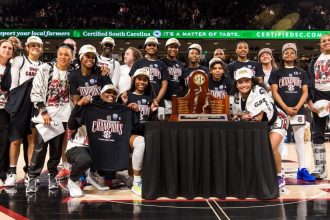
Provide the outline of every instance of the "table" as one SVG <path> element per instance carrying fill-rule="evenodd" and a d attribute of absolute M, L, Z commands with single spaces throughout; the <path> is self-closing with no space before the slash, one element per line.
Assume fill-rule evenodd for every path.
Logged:
<path fill-rule="evenodd" d="M 143 179 L 142 198 L 147 199 L 155 199 L 159 197 L 175 198 L 181 196 L 190 199 L 197 197 L 207 198 L 212 197 L 225 198 L 227 197 L 269 199 L 280 197 L 274 160 L 268 134 L 267 122 L 177 122 L 157 121 L 145 123 L 145 136 L 146 146 L 143 165 Z"/>

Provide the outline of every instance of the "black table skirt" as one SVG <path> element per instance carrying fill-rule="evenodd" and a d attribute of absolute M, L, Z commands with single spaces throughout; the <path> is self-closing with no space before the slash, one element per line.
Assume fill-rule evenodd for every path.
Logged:
<path fill-rule="evenodd" d="M 271 199 L 279 197 L 279 191 L 273 155 L 269 140 L 267 124 L 263 122 L 147 122 L 145 129 L 145 135 L 146 147 L 143 166 L 143 183 L 142 198 L 147 199 L 155 199 L 159 197 L 175 198 L 181 196 L 190 199 L 197 197 L 207 198 L 212 197 L 224 198 L 229 197 L 246 198 Z"/>

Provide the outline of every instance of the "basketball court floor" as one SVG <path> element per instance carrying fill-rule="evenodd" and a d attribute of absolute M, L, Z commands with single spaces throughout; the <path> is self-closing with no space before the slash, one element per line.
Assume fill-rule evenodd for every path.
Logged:
<path fill-rule="evenodd" d="M 168 219 L 174 220 L 177 219 L 248 219 L 330 219 L 330 179 L 328 174 L 327 179 L 310 183 L 296 179 L 296 173 L 298 165 L 294 144 L 287 144 L 283 154 L 283 166 L 286 172 L 286 181 L 287 185 L 281 189 L 280 198 L 272 200 L 259 200 L 252 198 L 241 200 L 229 197 L 225 199 L 211 198 L 196 198 L 193 200 L 187 200 L 183 198 L 172 199 L 162 198 L 150 201 L 143 200 L 138 196 L 134 195 L 127 187 L 122 187 L 105 192 L 101 192 L 90 186 L 84 188 L 85 197 L 79 198 L 71 198 L 68 192 L 65 180 L 60 182 L 60 189 L 53 191 L 48 190 L 46 171 L 41 177 L 41 185 L 37 193 L 33 195 L 26 195 L 23 180 L 24 174 L 22 170 L 23 162 L 20 157 L 18 172 L 19 180 L 16 188 L 0 188 L 0 220 L 15 219 L 36 219 L 40 220 L 59 219 Z M 309 170 L 313 169 L 313 161 L 311 147 L 310 143 L 306 143 L 306 165 Z M 330 170 L 330 143 L 326 143 L 327 152 L 328 170 Z"/>

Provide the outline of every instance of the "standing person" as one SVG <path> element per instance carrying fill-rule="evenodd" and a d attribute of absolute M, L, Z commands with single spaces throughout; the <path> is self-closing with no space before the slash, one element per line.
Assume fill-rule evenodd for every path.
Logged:
<path fill-rule="evenodd" d="M 67 134 L 66 132 L 64 139 L 64 141 L 62 149 L 62 157 L 61 155 L 62 160 L 61 169 L 55 178 L 59 180 L 64 179 L 69 177 L 70 173 L 69 168 L 70 170 L 69 164 L 65 155 L 67 143 Z M 64 40 L 63 43 L 66 44 L 70 45 L 73 49 L 73 57 L 69 67 L 69 73 L 74 70 L 78 69 L 79 67 L 79 62 L 76 56 L 77 48 L 76 42 L 72 39 L 70 38 L 68 38 Z"/>
<path fill-rule="evenodd" d="M 184 69 L 182 75 L 182 80 L 181 84 L 183 84 L 185 88 L 184 87 L 184 91 L 182 95 L 186 95 L 186 94 L 188 91 L 188 78 L 192 72 L 196 70 L 200 70 L 204 71 L 207 76 L 209 72 L 208 68 L 199 64 L 200 60 L 200 56 L 202 52 L 202 47 L 198 44 L 194 44 L 196 43 L 192 44 L 191 44 L 188 49 L 188 63 L 186 67 Z"/>
<path fill-rule="evenodd" d="M 55 178 L 58 173 L 57 167 L 60 162 L 65 134 L 64 128 L 66 127 L 71 111 L 69 100 L 69 91 L 68 74 L 69 66 L 73 57 L 73 48 L 67 44 L 61 44 L 57 51 L 57 60 L 55 64 L 44 64 L 39 68 L 38 72 L 33 81 L 33 84 L 31 92 L 31 100 L 38 111 L 37 119 L 41 121 L 43 125 L 37 125 L 38 130 L 37 143 L 35 149 L 34 149 L 28 174 L 29 178 L 26 190 L 27 193 L 33 193 L 37 191 L 37 178 L 40 174 L 44 165 L 48 145 L 49 143 L 49 152 L 50 150 L 47 166 L 49 172 L 48 183 L 49 189 L 58 189 L 58 184 Z M 54 129 L 51 124 L 52 121 L 60 124 L 59 126 L 63 126 L 63 132 L 55 135 L 46 140 L 45 139 L 45 133 Z"/>
<path fill-rule="evenodd" d="M 5 106 L 7 102 L 8 95 L 8 91 L 4 90 L 0 87 L 0 188 L 5 184 L 3 182 L 6 178 L 6 174 L 8 170 L 9 164 L 9 145 L 8 130 L 8 126 L 10 119 L 9 114 L 5 111 Z M 10 59 L 12 58 L 14 49 L 13 48 L 13 44 L 8 40 L 2 39 L 4 40 L 0 40 L 0 82 L 5 75 L 10 73 L 11 64 L 10 63 Z"/>
<path fill-rule="evenodd" d="M 164 62 L 167 67 L 168 72 L 169 74 L 168 87 L 164 98 L 165 106 L 165 115 L 171 115 L 172 113 L 172 105 L 171 101 L 172 95 L 177 95 L 177 96 L 181 93 L 180 90 L 182 90 L 180 82 L 182 77 L 183 65 L 177 58 L 178 53 L 180 45 L 181 45 L 178 40 L 174 38 L 171 38 L 166 41 L 165 47 L 166 53 L 166 57 L 162 58 L 161 61 Z"/>
<path fill-rule="evenodd" d="M 259 82 L 263 82 L 264 73 L 260 64 L 254 61 L 252 61 L 248 59 L 249 47 L 247 42 L 243 41 L 237 43 L 235 52 L 237 56 L 237 60 L 230 63 L 229 63 L 227 67 L 229 71 L 229 75 L 233 80 L 234 78 L 234 74 L 236 70 L 242 68 L 242 67 L 246 67 L 252 70 L 253 70 L 254 76 L 255 76 L 261 81 Z"/>
<path fill-rule="evenodd" d="M 212 58 L 209 63 L 210 74 L 209 81 L 209 89 L 211 93 L 214 97 L 222 99 L 226 97 L 225 96 L 229 94 L 232 89 L 232 79 L 229 77 L 225 75 L 226 70 L 226 66 L 224 62 L 219 58 Z"/>
<path fill-rule="evenodd" d="M 142 56 L 141 51 L 134 47 L 130 47 L 125 51 L 124 58 L 124 65 L 121 65 L 120 68 L 120 76 L 118 84 L 118 89 L 120 94 L 121 93 L 130 89 L 131 85 L 131 78 L 129 75 L 129 73 L 134 63 L 138 60 L 142 58 Z"/>
<path fill-rule="evenodd" d="M 119 80 L 120 76 L 120 66 L 119 62 L 112 58 L 112 53 L 113 49 L 115 46 L 115 40 L 110 37 L 104 37 L 100 45 L 101 53 L 98 57 L 97 64 L 99 67 L 106 66 L 109 70 L 108 74 L 113 84 L 117 87 L 118 85 Z"/>
<path fill-rule="evenodd" d="M 165 119 L 164 110 L 164 101 L 163 99 L 167 90 L 168 84 L 169 75 L 167 69 L 167 67 L 162 61 L 158 60 L 157 55 L 159 44 L 157 38 L 153 37 L 148 37 L 145 42 L 144 49 L 146 53 L 145 57 L 135 62 L 130 71 L 129 75 L 132 77 L 137 69 L 146 68 L 149 72 L 150 83 L 152 90 L 150 95 L 153 97 L 155 103 L 158 103 L 160 107 L 158 111 L 158 117 L 161 121 Z"/>
<path fill-rule="evenodd" d="M 225 64 L 225 55 L 224 51 L 220 48 L 218 48 L 214 50 L 213 58 L 220 58 Z"/>
<path fill-rule="evenodd" d="M 282 51 L 282 60 L 279 69 L 273 71 L 271 74 L 268 82 L 271 86 L 272 93 L 276 105 L 284 111 L 290 117 L 290 121 L 294 133 L 296 150 L 299 164 L 297 175 L 297 179 L 301 179 L 310 182 L 315 182 L 315 177 L 311 175 L 305 167 L 305 163 L 304 124 L 293 123 L 294 118 L 303 117 L 306 115 L 304 104 L 307 99 L 308 93 L 308 78 L 305 71 L 297 67 L 296 58 L 297 60 L 297 48 L 295 44 L 291 43 L 283 44 Z"/>
<path fill-rule="evenodd" d="M 275 60 L 272 54 L 272 50 L 269 48 L 264 48 L 260 50 L 258 54 L 258 62 L 261 63 L 262 67 L 262 71 L 263 71 L 265 75 L 264 78 L 264 83 L 266 87 L 266 91 L 269 92 L 271 92 L 271 90 L 270 86 L 268 82 L 272 70 L 276 69 L 277 67 Z"/>
<path fill-rule="evenodd" d="M 233 88 L 233 96 L 230 97 L 230 103 L 232 107 L 233 120 L 256 121 L 268 121 L 269 131 L 269 136 L 274 157 L 279 187 L 283 187 L 285 185 L 285 181 L 281 171 L 281 156 L 278 149 L 282 139 L 285 136 L 287 123 L 287 117 L 285 113 L 276 107 L 258 79 L 252 75 L 254 75 L 251 69 L 243 67 L 237 70 L 235 74 L 235 79 Z"/>
<path fill-rule="evenodd" d="M 16 56 L 21 56 L 22 50 L 22 46 L 21 42 L 17 37 L 13 36 L 9 37 L 8 40 L 12 43 L 14 47 L 14 51 L 13 58 L 18 57 Z"/>
<path fill-rule="evenodd" d="M 19 56 L 14 59 L 11 68 L 11 85 L 9 99 L 19 99 L 23 96 L 25 102 L 24 111 L 22 108 L 16 115 L 11 115 L 9 139 L 11 141 L 9 154 L 10 156 L 10 165 L 5 183 L 5 186 L 15 186 L 17 176 L 16 173 L 16 168 L 20 150 L 20 146 L 22 143 L 22 139 L 27 136 L 28 142 L 28 149 L 23 153 L 27 155 L 29 165 L 32 155 L 33 150 L 35 146 L 37 134 L 35 128 L 31 128 L 31 117 L 33 113 L 33 105 L 30 100 L 30 92 L 32 85 L 31 81 L 37 73 L 42 63 L 40 60 L 43 50 L 43 42 L 38 36 L 30 36 L 25 44 L 28 56 Z M 24 171 L 27 173 L 29 167 L 25 167 Z M 20 90 L 24 89 L 24 91 Z"/>
<path fill-rule="evenodd" d="M 314 103 L 319 100 L 326 100 L 330 101 L 330 85 L 329 77 L 330 63 L 330 34 L 326 34 L 321 37 L 320 42 L 320 46 L 322 53 L 321 55 L 311 61 L 309 69 L 309 75 L 311 80 L 310 93 L 309 99 L 308 103 L 313 113 L 313 145 L 312 143 L 314 161 L 315 169 L 311 174 L 318 179 L 323 179 L 327 177 L 326 159 L 325 138 L 325 130 L 328 117 L 319 117 L 318 110 L 314 108 Z M 330 102 L 326 108 L 329 113 L 330 110 Z"/>
<path fill-rule="evenodd" d="M 132 190 L 134 193 L 140 196 L 142 195 L 142 180 L 141 176 L 143 159 L 145 149 L 144 128 L 144 124 L 146 121 L 150 121 L 152 112 L 157 111 L 158 105 L 149 95 L 151 89 L 149 75 L 148 70 L 142 68 L 135 71 L 133 77 L 131 90 L 127 94 L 127 96 L 121 96 L 122 100 L 128 107 L 134 111 L 139 113 L 139 123 L 134 126 L 130 140 L 130 146 L 133 150 L 132 158 L 133 176 L 134 176 Z"/>

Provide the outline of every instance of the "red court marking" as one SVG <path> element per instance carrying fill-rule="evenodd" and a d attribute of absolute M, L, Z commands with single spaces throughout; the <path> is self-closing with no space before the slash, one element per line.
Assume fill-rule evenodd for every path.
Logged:
<path fill-rule="evenodd" d="M 0 205 L 0 212 L 4 213 L 5 214 L 14 219 L 19 220 L 29 220 L 29 218 L 27 218 L 15 212 Z"/>

